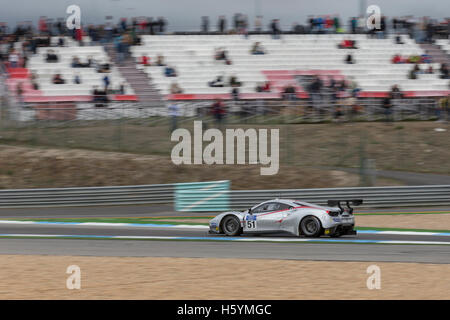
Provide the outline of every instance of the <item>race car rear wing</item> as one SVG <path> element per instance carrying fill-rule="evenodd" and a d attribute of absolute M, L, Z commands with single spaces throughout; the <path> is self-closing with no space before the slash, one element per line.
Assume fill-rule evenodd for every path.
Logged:
<path fill-rule="evenodd" d="M 327 205 L 331 207 L 338 206 L 342 213 L 344 210 L 341 204 L 343 202 L 345 202 L 350 214 L 354 213 L 353 212 L 353 207 L 352 209 L 351 205 L 358 206 L 362 204 L 364 200 L 360 199 L 349 199 L 347 200 L 329 200 L 327 201 Z"/>

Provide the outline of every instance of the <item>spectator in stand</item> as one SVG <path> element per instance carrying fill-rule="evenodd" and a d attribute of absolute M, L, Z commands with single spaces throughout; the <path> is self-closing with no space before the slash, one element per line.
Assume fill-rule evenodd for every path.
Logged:
<path fill-rule="evenodd" d="M 108 92 L 108 89 L 110 85 L 110 80 L 108 75 L 105 75 L 102 80 L 104 85 L 104 91 L 107 92 Z"/>
<path fill-rule="evenodd" d="M 246 15 L 242 15 L 240 24 L 239 33 L 239 34 L 244 35 L 245 38 L 248 39 L 248 34 L 249 30 L 248 23 L 248 16 Z"/>
<path fill-rule="evenodd" d="M 168 66 L 166 66 L 164 71 L 164 75 L 167 77 L 177 77 L 177 73 L 174 67 Z"/>
<path fill-rule="evenodd" d="M 95 102 L 102 102 L 100 103 L 96 103 L 95 106 L 98 107 L 102 107 L 104 106 L 103 102 L 104 103 L 108 102 L 108 99 L 107 92 L 103 90 L 98 89 L 98 86 L 94 86 L 92 94 L 93 100 Z"/>
<path fill-rule="evenodd" d="M 165 17 L 159 17 L 158 20 L 159 34 L 164 34 L 166 29 L 167 23 L 167 21 L 163 18 Z"/>
<path fill-rule="evenodd" d="M 233 101 L 239 101 L 240 99 L 240 92 L 238 86 L 234 86 L 231 91 L 231 94 Z"/>
<path fill-rule="evenodd" d="M 334 32 L 337 33 L 341 33 L 344 31 L 341 28 L 341 24 L 340 20 L 339 15 L 335 15 L 333 19 Z"/>
<path fill-rule="evenodd" d="M 255 42 L 253 46 L 252 45 L 251 54 L 254 55 L 264 55 L 266 53 L 264 48 L 263 47 L 260 43 L 261 42 Z"/>
<path fill-rule="evenodd" d="M 426 71 L 424 72 L 427 74 L 433 74 L 434 72 L 434 70 L 432 66 L 430 65 Z"/>
<path fill-rule="evenodd" d="M 285 87 L 282 93 L 282 96 L 284 100 L 286 100 L 291 101 L 296 99 L 296 90 L 294 86 L 290 84 Z"/>
<path fill-rule="evenodd" d="M 225 85 L 224 80 L 223 82 L 223 77 L 224 76 L 221 75 L 217 76 L 215 80 L 209 82 L 208 85 L 210 87 L 224 87 Z"/>
<path fill-rule="evenodd" d="M 26 52 L 24 51 L 22 62 L 22 68 L 27 68 L 28 61 L 28 57 Z"/>
<path fill-rule="evenodd" d="M 213 105 L 212 106 L 212 112 L 215 119 L 220 128 L 222 127 L 223 117 L 224 119 L 225 113 L 225 107 L 223 103 L 220 99 L 216 99 Z"/>
<path fill-rule="evenodd" d="M 352 17 L 350 23 L 351 29 L 351 33 L 355 34 L 357 33 L 358 21 L 356 17 Z"/>
<path fill-rule="evenodd" d="M 338 48 L 341 49 L 358 49 L 357 45 L 356 47 L 356 42 L 355 40 L 351 40 L 347 39 L 348 40 L 343 40 L 342 42 L 338 44 Z"/>
<path fill-rule="evenodd" d="M 319 107 L 321 100 L 321 91 L 323 86 L 322 82 L 318 76 L 315 76 L 313 80 L 309 86 L 309 91 L 312 104 L 315 108 Z"/>
<path fill-rule="evenodd" d="M 127 90 L 126 91 L 126 86 L 125 82 L 122 82 L 119 87 L 119 94 L 121 95 L 125 95 Z"/>
<path fill-rule="evenodd" d="M 16 68 L 20 65 L 18 65 L 20 57 L 16 50 L 12 49 L 9 55 L 9 57 L 8 59 L 10 68 Z"/>
<path fill-rule="evenodd" d="M 444 63 L 442 63 L 440 69 L 439 68 L 440 72 L 441 75 L 440 76 L 441 79 L 450 79 L 449 72 L 447 65 Z"/>
<path fill-rule="evenodd" d="M 57 73 L 58 74 L 55 74 L 52 80 L 52 83 L 55 84 L 65 84 L 65 80 L 62 78 L 61 74 Z"/>
<path fill-rule="evenodd" d="M 32 85 L 34 90 L 39 90 L 39 86 L 37 82 L 37 75 L 33 72 L 32 72 L 30 77 Z"/>
<path fill-rule="evenodd" d="M 171 132 L 172 132 L 177 129 L 177 118 L 179 114 L 179 109 L 178 105 L 175 101 L 171 101 L 173 102 L 170 102 L 168 107 L 169 115 L 171 118 Z"/>
<path fill-rule="evenodd" d="M 271 85 L 269 81 L 265 81 L 267 82 L 261 84 L 256 87 L 256 92 L 270 92 L 271 90 Z"/>
<path fill-rule="evenodd" d="M 81 84 L 82 82 L 81 78 L 79 73 L 77 73 L 74 77 L 74 81 L 73 79 L 74 84 Z"/>
<path fill-rule="evenodd" d="M 408 57 L 407 62 L 410 63 L 416 64 L 420 62 L 421 62 L 421 57 L 417 55 L 412 55 Z"/>
<path fill-rule="evenodd" d="M 352 53 L 351 55 L 350 53 L 346 56 L 345 63 L 348 64 L 354 64 L 355 62 L 353 59 Z"/>
<path fill-rule="evenodd" d="M 55 63 L 59 61 L 59 57 L 57 55 L 54 51 L 50 49 L 51 50 L 47 50 L 46 58 L 45 61 L 49 63 Z"/>
<path fill-rule="evenodd" d="M 83 32 L 81 28 L 77 28 L 76 30 L 75 28 L 75 39 L 79 44 L 79 46 L 83 46 Z"/>
<path fill-rule="evenodd" d="M 383 100 L 382 105 L 384 109 L 385 117 L 386 121 L 389 122 L 393 120 L 392 117 L 392 98 L 391 93 L 388 93 L 384 99 Z"/>
<path fill-rule="evenodd" d="M 17 85 L 16 93 L 19 106 L 20 107 L 24 107 L 24 99 L 23 94 L 24 92 L 23 87 L 23 83 L 21 82 L 20 81 Z"/>
<path fill-rule="evenodd" d="M 391 59 L 393 60 L 391 60 L 393 64 L 397 64 L 404 63 L 404 61 L 402 57 L 398 54 L 397 54 Z"/>
<path fill-rule="evenodd" d="M 404 44 L 404 42 L 402 40 L 400 35 L 396 35 L 395 38 L 395 43 L 398 44 Z"/>
<path fill-rule="evenodd" d="M 109 73 L 111 71 L 111 67 L 109 61 L 104 62 L 106 63 L 102 63 L 98 64 L 97 68 L 97 72 L 100 73 Z"/>
<path fill-rule="evenodd" d="M 225 61 L 225 64 L 229 65 L 231 64 L 231 60 L 228 57 L 228 52 L 222 48 L 219 48 L 215 50 L 215 52 L 214 56 L 215 60 L 220 61 Z"/>
<path fill-rule="evenodd" d="M 77 56 L 73 56 L 71 66 L 73 68 L 78 68 L 82 67 L 82 65 L 78 57 Z"/>
<path fill-rule="evenodd" d="M 209 18 L 208 16 L 204 16 L 200 19 L 202 19 L 201 28 L 201 32 L 204 33 L 208 33 L 209 31 Z"/>
<path fill-rule="evenodd" d="M 255 18 L 254 28 L 255 32 L 260 33 L 262 32 L 262 19 L 263 17 L 259 15 Z"/>
<path fill-rule="evenodd" d="M 81 66 L 87 68 L 89 68 L 93 66 L 95 62 L 92 57 L 93 56 L 88 56 L 87 62 L 85 63 L 81 63 Z"/>
<path fill-rule="evenodd" d="M 158 55 L 157 57 L 156 64 L 158 66 L 166 66 L 166 64 L 164 62 L 164 57 L 162 55 Z"/>
<path fill-rule="evenodd" d="M 237 77 L 233 75 L 233 76 L 230 77 L 229 84 L 232 87 L 238 87 L 242 86 L 242 83 L 238 81 Z"/>
<path fill-rule="evenodd" d="M 141 56 L 141 60 L 140 63 L 144 66 L 151 66 L 150 59 L 146 54 L 144 54 Z"/>
<path fill-rule="evenodd" d="M 390 95 L 392 99 L 401 99 L 403 98 L 403 94 L 399 88 L 396 84 L 392 86 L 391 90 Z"/>
<path fill-rule="evenodd" d="M 218 32 L 222 34 L 224 34 L 226 30 L 226 21 L 225 16 L 220 16 L 218 22 Z"/>
<path fill-rule="evenodd" d="M 270 25 L 271 32 L 273 40 L 274 39 L 278 39 L 280 38 L 281 30 L 279 27 L 279 19 L 273 19 Z"/>
<path fill-rule="evenodd" d="M 421 68 L 420 70 L 419 64 L 415 64 L 413 68 L 410 70 L 409 75 L 409 79 L 417 79 L 418 75 L 418 74 L 422 73 Z"/>
<path fill-rule="evenodd" d="M 170 87 L 170 93 L 173 94 L 179 94 L 183 93 L 183 91 L 179 86 L 177 82 L 173 82 Z"/>

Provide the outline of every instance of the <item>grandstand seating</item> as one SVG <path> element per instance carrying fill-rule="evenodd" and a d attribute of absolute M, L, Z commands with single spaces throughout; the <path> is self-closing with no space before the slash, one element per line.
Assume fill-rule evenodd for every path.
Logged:
<path fill-rule="evenodd" d="M 392 64 L 391 59 L 396 54 L 404 56 L 425 54 L 423 50 L 408 36 L 402 35 L 403 44 L 395 44 L 393 37 L 385 39 L 372 39 L 364 35 L 329 34 L 331 35 L 283 35 L 281 40 L 273 39 L 268 35 L 252 35 L 247 39 L 238 35 L 174 35 L 142 36 L 142 45 L 131 47 L 132 53 L 139 68 L 143 68 L 162 93 L 169 99 L 208 99 L 216 97 L 229 98 L 230 87 L 214 88 L 208 87 L 208 82 L 213 80 L 219 75 L 223 75 L 226 81 L 232 75 L 236 76 L 243 84 L 240 91 L 244 98 L 273 98 L 278 96 L 284 85 L 289 83 L 297 85 L 299 95 L 306 94 L 294 78 L 297 74 L 318 74 L 322 77 L 341 77 L 355 81 L 362 90 L 363 96 L 381 96 L 396 84 L 411 96 L 424 96 L 446 94 L 448 89 L 448 80 L 440 79 L 437 73 L 431 74 L 420 74 L 417 80 L 411 80 L 406 77 L 413 66 L 409 64 Z M 174 67 L 178 73 L 178 77 L 164 77 L 164 67 L 152 66 L 145 67 L 138 64 L 142 54 L 150 56 L 153 63 L 158 55 L 163 55 L 165 63 Z M 214 59 L 214 49 L 220 47 L 226 49 L 233 64 L 227 65 Z M 274 90 L 270 93 L 255 93 L 255 87 L 266 81 L 271 81 Z M 344 39 L 356 40 L 358 49 L 338 49 L 337 45 Z M 257 40 L 268 52 L 264 55 L 250 55 L 250 48 Z M 182 95 L 170 95 L 170 86 L 175 81 L 184 91 Z M 353 55 L 356 64 L 346 64 L 344 60 L 348 52 Z M 440 64 L 431 64 L 436 71 Z M 420 65 L 423 70 L 430 65 Z"/>
<path fill-rule="evenodd" d="M 89 56 L 93 58 L 99 63 L 105 63 L 110 60 L 103 47 L 99 46 L 80 46 L 70 38 L 66 37 L 65 42 L 68 46 L 60 47 L 39 47 L 36 54 L 29 59 L 28 64 L 28 70 L 22 70 L 22 73 L 11 69 L 15 76 L 12 76 L 8 84 L 11 90 L 15 87 L 22 77 L 29 78 L 32 72 L 37 77 L 36 81 L 39 85 L 39 90 L 33 90 L 31 83 L 28 78 L 24 83 L 24 91 L 25 101 L 87 101 L 90 99 L 92 90 L 94 86 L 104 87 L 102 80 L 106 73 L 97 73 L 94 68 L 71 68 L 72 57 L 77 56 L 82 62 L 86 62 Z M 117 89 L 123 82 L 125 89 L 125 95 L 112 96 L 113 100 L 137 100 L 133 90 L 114 65 L 111 63 L 111 72 L 107 73 L 110 80 L 110 88 Z M 49 49 L 53 50 L 59 57 L 58 63 L 49 63 L 45 61 L 46 54 Z M 52 84 L 52 78 L 57 72 L 66 80 L 66 84 Z M 82 84 L 74 84 L 73 80 L 76 74 L 80 76 Z M 51 42 L 56 44 L 57 37 L 53 37 Z"/>

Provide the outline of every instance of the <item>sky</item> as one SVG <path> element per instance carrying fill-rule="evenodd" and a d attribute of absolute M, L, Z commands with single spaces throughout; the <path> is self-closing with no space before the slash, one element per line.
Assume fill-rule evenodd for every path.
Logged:
<path fill-rule="evenodd" d="M 428 16 L 439 19 L 450 17 L 450 0 L 219 0 L 62 0 L 0 0 L 0 22 L 7 22 L 10 26 L 20 21 L 31 21 L 36 22 L 40 16 L 46 16 L 50 18 L 67 17 L 66 8 L 73 4 L 80 6 L 82 23 L 105 23 L 105 16 L 113 16 L 114 23 L 121 17 L 149 16 L 154 17 L 162 16 L 166 17 L 169 23 L 169 30 L 174 31 L 190 30 L 189 31 L 199 30 L 201 16 L 210 16 L 211 25 L 215 28 L 217 17 L 223 14 L 228 18 L 228 25 L 233 14 L 238 12 L 248 15 L 250 22 L 254 21 L 255 16 L 261 14 L 263 18 L 264 25 L 268 25 L 271 18 L 279 18 L 282 26 L 289 29 L 294 22 L 305 24 L 308 15 L 331 14 L 339 14 L 342 19 L 360 14 L 361 3 L 365 3 L 364 7 L 371 5 L 378 5 L 382 13 L 389 17 L 409 15 L 420 16 Z"/>

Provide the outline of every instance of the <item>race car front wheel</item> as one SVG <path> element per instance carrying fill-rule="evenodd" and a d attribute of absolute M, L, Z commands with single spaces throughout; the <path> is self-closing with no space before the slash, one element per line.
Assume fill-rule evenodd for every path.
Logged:
<path fill-rule="evenodd" d="M 240 234 L 241 232 L 241 227 L 240 222 L 238 218 L 234 216 L 228 216 L 226 217 L 225 217 L 222 223 L 222 229 L 224 233 L 228 236 L 236 236 Z"/>
<path fill-rule="evenodd" d="M 319 237 L 322 231 L 321 223 L 320 222 L 316 217 L 312 216 L 307 216 L 302 220 L 300 224 L 300 228 L 301 234 L 302 234 L 307 237 Z"/>

